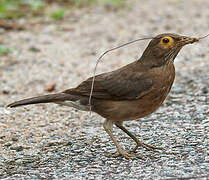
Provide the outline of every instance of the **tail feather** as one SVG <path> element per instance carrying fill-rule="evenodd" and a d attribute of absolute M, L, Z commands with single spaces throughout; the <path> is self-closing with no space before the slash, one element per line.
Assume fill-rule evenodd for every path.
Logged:
<path fill-rule="evenodd" d="M 20 106 L 32 104 L 45 103 L 56 102 L 70 100 L 70 101 L 74 101 L 76 100 L 75 96 L 69 95 L 71 94 L 62 93 L 58 93 L 56 94 L 52 94 L 40 96 L 31 98 L 25 99 L 18 101 L 15 102 L 8 105 L 6 106 L 12 108 Z"/>

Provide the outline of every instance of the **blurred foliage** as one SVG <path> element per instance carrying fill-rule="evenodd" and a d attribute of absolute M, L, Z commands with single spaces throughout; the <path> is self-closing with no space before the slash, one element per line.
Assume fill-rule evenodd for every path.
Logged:
<path fill-rule="evenodd" d="M 15 50 L 12 48 L 10 48 L 3 44 L 0 44 L 0 54 L 5 54 L 5 55 L 13 52 Z"/>
<path fill-rule="evenodd" d="M 122 0 L 103 0 L 104 2 L 112 4 L 112 3 L 115 4 L 121 4 L 122 2 Z"/>
<path fill-rule="evenodd" d="M 78 8 L 90 5 L 94 3 L 102 3 L 106 4 L 119 5 L 123 3 L 121 2 L 126 0 L 0 0 L 0 18 L 13 19 L 31 16 L 49 15 L 53 20 L 59 20 L 64 18 L 67 7 L 69 9 L 74 8 Z M 50 9 L 50 7 L 54 6 L 56 4 L 57 8 L 56 10 L 52 10 L 51 13 L 46 13 L 46 9 Z"/>
<path fill-rule="evenodd" d="M 36 12 L 38 10 L 44 7 L 44 4 L 42 0 L 0 0 L 0 18 L 10 18 L 8 19 L 14 18 L 18 18 L 23 17 L 27 15 L 30 10 L 31 13 L 29 14 L 32 14 Z"/>
<path fill-rule="evenodd" d="M 51 19 L 56 20 L 60 20 L 64 18 L 65 13 L 65 9 L 59 9 L 53 12 L 52 11 L 50 15 Z"/>

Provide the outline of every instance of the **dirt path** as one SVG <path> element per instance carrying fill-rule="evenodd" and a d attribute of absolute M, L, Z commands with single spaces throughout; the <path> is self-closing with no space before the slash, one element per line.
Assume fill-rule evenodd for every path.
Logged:
<path fill-rule="evenodd" d="M 140 121 L 133 121 L 125 124 L 129 129 L 145 142 L 166 148 L 170 151 L 178 153 L 176 155 L 163 152 L 150 152 L 140 148 L 137 152 L 148 156 L 146 161 L 138 159 L 128 160 L 108 157 L 108 152 L 114 152 L 115 148 L 102 127 L 103 119 L 94 113 L 90 118 L 88 113 L 69 108 L 52 105 L 37 105 L 20 108 L 13 110 L 6 110 L 2 107 L 15 100 L 39 94 L 47 94 L 46 89 L 56 83 L 56 88 L 54 92 L 63 90 L 74 86 L 92 74 L 96 59 L 104 51 L 116 45 L 147 35 L 154 35 L 165 32 L 173 32 L 191 36 L 200 36 L 209 33 L 209 1 L 203 0 L 195 1 L 161 0 L 155 1 L 147 0 L 129 0 L 126 7 L 117 9 L 106 8 L 102 6 L 85 8 L 74 12 L 62 22 L 37 25 L 32 25 L 30 30 L 15 32 L 0 33 L 0 40 L 16 50 L 12 55 L 1 57 L 0 66 L 0 177 L 6 179 L 24 178 L 29 179 L 133 179 L 164 179 L 176 177 L 209 176 L 209 112 L 208 108 L 209 66 L 209 38 L 199 43 L 185 47 L 178 56 L 176 60 L 176 68 L 177 74 L 175 84 L 171 93 L 162 107 L 151 116 Z M 141 55 L 148 42 L 144 41 L 119 50 L 106 56 L 98 69 L 98 73 L 114 69 L 133 61 Z M 113 132 L 119 136 L 121 144 L 127 149 L 135 145 L 132 141 L 117 129 Z"/>

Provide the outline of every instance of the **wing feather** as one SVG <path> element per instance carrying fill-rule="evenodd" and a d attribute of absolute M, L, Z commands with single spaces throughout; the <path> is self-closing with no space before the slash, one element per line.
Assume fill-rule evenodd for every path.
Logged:
<path fill-rule="evenodd" d="M 130 100 L 139 98 L 147 93 L 151 89 L 152 85 L 152 79 L 148 77 L 147 78 L 147 73 L 143 71 L 136 71 L 133 66 L 126 66 L 122 68 L 111 72 L 102 74 L 95 77 L 94 87 L 92 97 L 94 98 L 110 100 Z M 76 95 L 89 96 L 91 91 L 91 87 L 93 78 L 91 77 L 90 77 L 75 88 L 64 91 L 64 93 L 67 93 Z"/>

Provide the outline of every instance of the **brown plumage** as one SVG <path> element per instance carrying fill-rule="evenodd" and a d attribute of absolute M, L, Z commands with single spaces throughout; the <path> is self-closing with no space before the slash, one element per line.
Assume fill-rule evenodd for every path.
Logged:
<path fill-rule="evenodd" d="M 156 147 L 141 142 L 123 126 L 123 121 L 134 120 L 147 116 L 159 108 L 169 93 L 175 77 L 175 70 L 173 62 L 178 53 L 184 45 L 199 41 L 198 38 L 193 38 L 182 36 L 175 34 L 160 34 L 151 40 L 140 59 L 134 62 L 114 71 L 97 75 L 95 78 L 91 104 L 91 110 L 97 113 L 106 119 L 104 123 L 104 128 L 109 135 L 116 146 L 119 154 L 127 158 L 134 157 L 141 157 L 140 155 L 124 152 L 112 133 L 113 123 L 131 137 L 137 144 L 133 151 L 135 151 L 140 145 L 150 150 L 159 149 L 163 149 Z M 15 102 L 7 106 L 13 108 L 14 107 L 31 104 L 44 103 L 48 103 L 52 102 L 58 104 L 70 106 L 78 109 L 87 111 L 90 110 L 89 99 L 93 77 L 91 77 L 74 88 L 66 90 L 60 93 L 36 97 Z"/>

